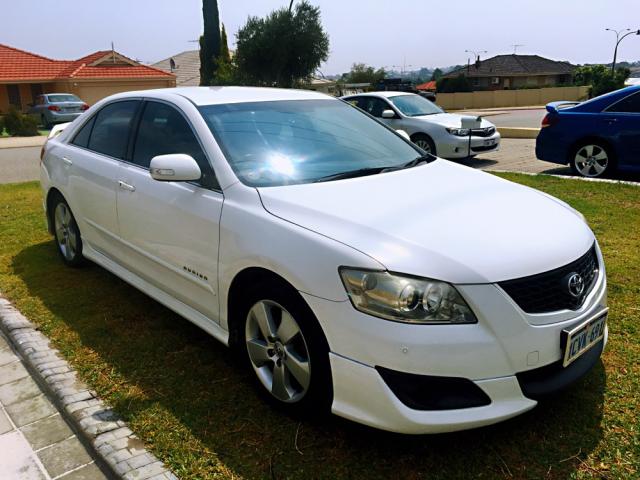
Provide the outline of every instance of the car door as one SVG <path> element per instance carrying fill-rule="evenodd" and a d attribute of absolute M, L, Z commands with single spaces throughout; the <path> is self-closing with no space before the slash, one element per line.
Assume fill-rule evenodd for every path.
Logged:
<path fill-rule="evenodd" d="M 399 118 L 383 118 L 382 113 L 386 110 L 390 110 L 397 114 L 394 109 L 387 100 L 378 97 L 370 96 L 359 97 L 359 102 L 358 106 L 365 111 L 390 127 L 396 129 L 402 128 L 401 122 Z"/>
<path fill-rule="evenodd" d="M 117 205 L 119 226 L 127 268 L 173 297 L 211 319 L 218 320 L 217 284 L 219 225 L 224 196 L 219 188 L 212 168 L 186 116 L 173 105 L 159 101 L 145 101 L 130 149 L 127 162 L 123 163 L 118 180 Z M 204 176 L 197 182 L 163 182 L 152 179 L 149 172 L 149 163 L 154 156 L 171 153 L 189 154 L 197 161 Z"/>
<path fill-rule="evenodd" d="M 117 257 L 119 229 L 116 211 L 116 183 L 121 160 L 125 158 L 128 140 L 136 113 L 141 104 L 140 100 L 127 100 L 110 103 L 88 119 L 71 140 L 61 151 L 61 163 L 68 172 L 66 194 L 82 233 L 83 241 L 100 253 L 113 259 Z"/>
<path fill-rule="evenodd" d="M 619 167 L 635 170 L 640 170 L 640 92 L 636 92 L 609 106 L 603 114 L 608 136 L 614 139 L 616 146 L 617 159 Z"/>

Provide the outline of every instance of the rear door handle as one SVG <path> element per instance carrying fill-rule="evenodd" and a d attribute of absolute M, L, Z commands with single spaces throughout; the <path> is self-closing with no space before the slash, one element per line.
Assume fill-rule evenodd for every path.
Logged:
<path fill-rule="evenodd" d="M 618 119 L 616 118 L 608 117 L 610 118 L 605 118 L 605 122 L 606 121 L 609 123 L 614 123 L 618 121 Z"/>
<path fill-rule="evenodd" d="M 66 157 L 62 157 L 62 161 L 66 166 L 70 166 L 73 165 L 73 161 Z"/>
<path fill-rule="evenodd" d="M 137 189 L 134 188 L 136 187 L 125 182 L 120 180 L 121 181 L 118 181 L 119 188 L 122 190 L 133 192 Z"/>

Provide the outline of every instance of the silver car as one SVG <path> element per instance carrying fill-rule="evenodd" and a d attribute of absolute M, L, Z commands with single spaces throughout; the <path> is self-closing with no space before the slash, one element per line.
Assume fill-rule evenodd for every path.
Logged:
<path fill-rule="evenodd" d="M 42 125 L 46 128 L 51 128 L 53 124 L 68 122 L 72 121 L 89 108 L 89 105 L 75 95 L 66 93 L 50 93 L 37 96 L 35 101 L 30 107 L 28 113 L 38 115 Z"/>
<path fill-rule="evenodd" d="M 464 119 L 473 119 L 469 116 L 447 113 L 435 104 L 419 95 L 396 91 L 384 91 L 380 92 L 370 92 L 341 98 L 349 103 L 360 108 L 395 130 L 405 130 L 413 142 L 424 150 L 440 157 L 450 159 L 473 157 L 479 154 L 499 150 L 500 134 L 492 123 L 483 118 L 473 128 L 467 128 L 463 125 Z"/>

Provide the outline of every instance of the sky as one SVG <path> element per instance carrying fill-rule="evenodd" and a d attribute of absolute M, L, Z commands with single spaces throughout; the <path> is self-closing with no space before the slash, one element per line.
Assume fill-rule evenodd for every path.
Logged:
<path fill-rule="evenodd" d="M 465 50 L 487 51 L 481 58 L 514 52 L 513 44 L 520 44 L 517 53 L 539 55 L 558 60 L 566 60 L 576 64 L 612 61 L 615 34 L 604 29 L 640 28 L 640 6 L 638 0 L 491 0 L 483 2 L 476 0 L 433 1 L 423 0 L 309 0 L 321 8 L 323 24 L 330 38 L 330 57 L 320 68 L 324 76 L 348 71 L 352 63 L 359 62 L 395 70 L 464 64 L 470 56 Z M 4 0 L 0 21 L 0 43 L 59 59 L 75 59 L 94 51 L 110 49 L 112 40 L 116 50 L 132 58 L 151 63 L 183 51 L 198 48 L 194 42 L 202 32 L 201 0 L 24 0 L 14 1 Z M 221 19 L 227 28 L 231 49 L 235 41 L 235 33 L 246 22 L 248 15 L 262 16 L 277 8 L 288 5 L 288 0 L 218 0 Z M 619 49 L 618 60 L 640 61 L 640 36 L 633 35 L 624 40 Z"/>

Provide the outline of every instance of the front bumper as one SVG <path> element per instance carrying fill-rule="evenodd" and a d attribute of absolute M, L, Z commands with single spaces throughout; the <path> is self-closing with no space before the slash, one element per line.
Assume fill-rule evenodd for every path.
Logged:
<path fill-rule="evenodd" d="M 468 137 L 460 137 L 447 134 L 447 140 L 436 145 L 437 155 L 442 158 L 452 159 L 459 158 L 465 158 L 469 156 L 469 141 Z M 471 136 L 471 156 L 497 151 L 499 150 L 501 137 L 497 130 L 491 137 L 485 137 Z M 489 146 L 485 145 L 486 141 L 495 143 Z"/>
<path fill-rule="evenodd" d="M 446 432 L 478 427 L 502 421 L 531 409 L 537 404 L 537 395 L 524 395 L 523 375 L 544 383 L 544 368 L 561 360 L 561 332 L 586 320 L 607 307 L 606 275 L 599 251 L 601 271 L 592 290 L 579 310 L 534 315 L 523 312 L 497 285 L 463 285 L 457 287 L 478 317 L 478 323 L 470 325 L 411 325 L 381 319 L 356 311 L 349 301 L 337 302 L 302 294 L 320 321 L 330 346 L 334 396 L 332 411 L 337 415 L 384 430 L 413 434 Z M 470 380 L 490 398 L 490 404 L 476 407 L 430 410 L 411 408 L 400 399 L 383 379 L 376 367 L 417 375 L 451 377 Z M 594 347 L 595 355 L 585 372 L 599 359 L 599 351 Z M 573 379 L 561 382 L 563 387 Z M 534 375 L 542 371 L 542 377 Z M 602 347 L 606 342 L 607 332 Z"/>

